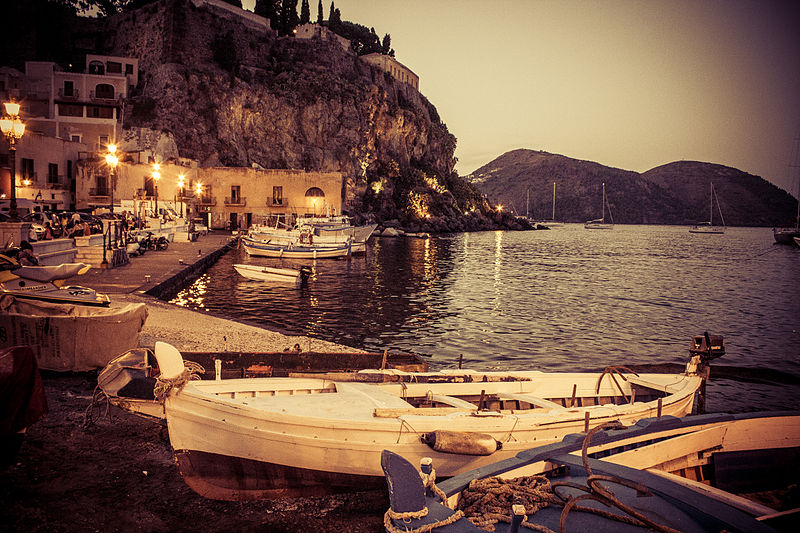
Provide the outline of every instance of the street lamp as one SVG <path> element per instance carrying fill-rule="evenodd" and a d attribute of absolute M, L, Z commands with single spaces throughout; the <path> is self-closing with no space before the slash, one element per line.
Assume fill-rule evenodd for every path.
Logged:
<path fill-rule="evenodd" d="M 11 175 L 9 220 L 14 221 L 18 220 L 17 212 L 16 191 L 16 175 L 15 162 L 16 144 L 23 136 L 25 129 L 25 125 L 19 117 L 20 104 L 12 102 L 4 103 L 5 116 L 0 121 L 0 129 L 7 140 L 9 144 L 10 156 L 10 177 Z"/>
<path fill-rule="evenodd" d="M 183 207 L 184 185 L 184 181 L 185 177 L 182 173 L 178 177 L 178 182 L 180 189 L 180 217 L 183 218 Z"/>
<path fill-rule="evenodd" d="M 153 168 L 152 176 L 154 181 L 155 203 L 155 214 L 157 218 L 159 217 L 158 206 L 158 181 L 161 176 L 159 170 L 160 166 L 158 163 L 154 163 Z"/>
<path fill-rule="evenodd" d="M 117 147 L 113 144 L 108 144 L 107 149 L 108 153 L 105 155 L 105 159 L 110 168 L 109 188 L 110 200 L 109 209 L 111 214 L 113 215 L 114 209 L 114 197 L 113 199 L 115 185 L 114 180 L 116 174 L 116 170 L 119 160 L 116 154 Z"/>

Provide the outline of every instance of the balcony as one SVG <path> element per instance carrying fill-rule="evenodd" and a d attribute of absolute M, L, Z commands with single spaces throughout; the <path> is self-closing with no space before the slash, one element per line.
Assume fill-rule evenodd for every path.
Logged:
<path fill-rule="evenodd" d="M 283 206 L 288 205 L 288 203 L 287 199 L 279 198 L 267 198 L 266 203 L 266 205 L 271 206 Z"/>
<path fill-rule="evenodd" d="M 225 197 L 225 205 L 228 206 L 242 206 L 240 207 L 246 206 L 246 197 Z"/>
<path fill-rule="evenodd" d="M 78 101 L 80 94 L 80 90 L 74 89 L 69 92 L 65 92 L 64 88 L 58 88 L 58 95 L 59 99 L 74 101 Z"/>
<path fill-rule="evenodd" d="M 110 189 L 106 187 L 100 188 L 89 188 L 89 196 L 94 198 L 101 197 L 110 197 Z"/>
<path fill-rule="evenodd" d="M 199 197 L 197 200 L 197 204 L 201 206 L 216 206 L 216 199 L 213 197 Z"/>
<path fill-rule="evenodd" d="M 122 99 L 122 95 L 111 95 L 104 93 L 98 94 L 94 91 L 90 91 L 90 100 L 94 102 L 99 103 L 112 104 L 121 103 Z"/>

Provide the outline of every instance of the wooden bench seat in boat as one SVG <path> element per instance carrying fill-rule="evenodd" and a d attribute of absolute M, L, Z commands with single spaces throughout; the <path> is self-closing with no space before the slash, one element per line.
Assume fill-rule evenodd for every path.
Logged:
<path fill-rule="evenodd" d="M 566 408 L 560 404 L 538 397 L 526 394 L 512 393 L 498 393 L 497 395 L 500 400 L 514 400 L 527 403 L 542 408 L 550 408 L 564 410 Z"/>

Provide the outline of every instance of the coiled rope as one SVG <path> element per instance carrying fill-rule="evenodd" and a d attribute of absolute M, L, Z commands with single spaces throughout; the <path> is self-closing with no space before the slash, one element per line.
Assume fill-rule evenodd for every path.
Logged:
<path fill-rule="evenodd" d="M 156 379 L 154 390 L 154 397 L 160 403 L 164 403 L 169 393 L 173 389 L 180 390 L 187 382 L 195 380 L 200 380 L 200 374 L 205 373 L 205 369 L 198 363 L 191 361 L 184 361 L 184 369 L 182 373 L 174 378 L 165 378 L 159 375 Z"/>

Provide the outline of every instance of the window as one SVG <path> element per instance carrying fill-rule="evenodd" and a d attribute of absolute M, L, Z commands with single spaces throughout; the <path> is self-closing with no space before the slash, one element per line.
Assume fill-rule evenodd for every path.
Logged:
<path fill-rule="evenodd" d="M 131 64 L 125 64 L 125 74 L 128 75 L 133 74 L 133 65 Z"/>
<path fill-rule="evenodd" d="M 102 62 L 94 60 L 90 62 L 89 67 L 89 74 L 98 74 L 102 75 L 105 74 L 105 66 Z"/>
<path fill-rule="evenodd" d="M 98 84 L 95 88 L 95 98 L 114 99 L 115 90 L 113 86 L 109 84 Z"/>
<path fill-rule="evenodd" d="M 34 166 L 34 159 L 22 158 L 21 163 L 21 175 L 23 180 L 28 180 L 35 181 Z"/>
<path fill-rule="evenodd" d="M 63 92 L 64 96 L 74 96 L 74 82 L 72 81 L 68 80 L 64 81 L 64 87 Z"/>
<path fill-rule="evenodd" d="M 62 104 L 58 104 L 58 115 L 62 116 L 83 117 L 83 106 L 81 105 Z"/>
<path fill-rule="evenodd" d="M 48 163 L 48 183 L 55 184 L 59 183 L 58 168 L 58 164 L 52 163 Z"/>
<path fill-rule="evenodd" d="M 106 64 L 106 72 L 110 74 L 122 74 L 122 65 L 120 62 L 108 61 Z"/>
<path fill-rule="evenodd" d="M 70 140 L 73 142 L 82 142 L 82 136 L 79 134 L 71 134 L 70 136 Z"/>
<path fill-rule="evenodd" d="M 107 146 L 109 143 L 109 137 L 106 135 L 103 135 L 99 136 L 99 144 L 102 146 Z"/>
<path fill-rule="evenodd" d="M 239 203 L 240 195 L 240 186 L 231 186 L 231 203 Z"/>
<path fill-rule="evenodd" d="M 307 190 L 305 194 L 306 197 L 324 197 L 325 195 L 323 191 L 320 188 L 316 187 L 312 187 Z"/>
<path fill-rule="evenodd" d="M 91 106 L 87 106 L 87 117 L 93 118 L 114 119 L 114 109 L 110 107 Z"/>
<path fill-rule="evenodd" d="M 273 186 L 273 199 L 272 201 L 273 205 L 283 205 L 282 186 Z"/>

